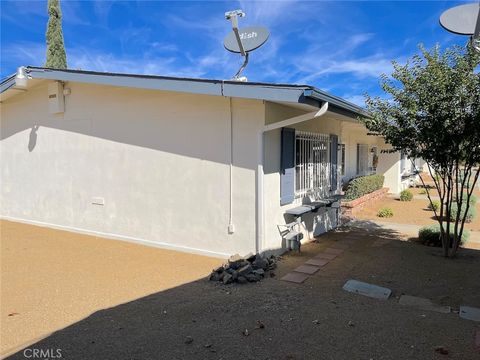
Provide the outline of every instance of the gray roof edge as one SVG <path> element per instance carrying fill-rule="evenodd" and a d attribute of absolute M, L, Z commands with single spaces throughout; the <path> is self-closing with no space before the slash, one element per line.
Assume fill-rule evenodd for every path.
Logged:
<path fill-rule="evenodd" d="M 14 74 L 2 80 L 0 84 L 0 94 L 6 91 L 12 87 L 16 85 L 15 78 L 16 74 Z"/>
<path fill-rule="evenodd" d="M 350 102 L 339 97 L 325 92 L 315 88 L 307 90 L 304 91 L 304 96 L 312 98 L 321 101 L 325 101 L 334 106 L 354 115 L 355 117 L 360 116 L 368 116 L 368 112 L 363 108 Z"/>
<path fill-rule="evenodd" d="M 29 66 L 24 68 L 30 78 L 45 79 L 126 87 L 199 94 L 276 101 L 299 103 L 307 103 L 311 105 L 320 107 L 322 103 L 329 102 L 332 109 L 338 108 L 346 115 L 355 118 L 359 115 L 366 116 L 366 110 L 339 97 L 329 94 L 309 85 L 283 84 L 252 82 L 240 82 L 229 80 L 222 80 L 186 78 L 164 76 L 98 72 L 94 71 L 63 69 L 54 69 L 41 67 Z M 1 93 L 15 85 L 15 74 L 1 81 Z"/>

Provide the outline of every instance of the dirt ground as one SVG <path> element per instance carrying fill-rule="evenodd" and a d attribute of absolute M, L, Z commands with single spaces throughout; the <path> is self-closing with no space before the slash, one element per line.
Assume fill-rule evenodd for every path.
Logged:
<path fill-rule="evenodd" d="M 128 243 L 5 221 L 1 221 L 1 354 L 78 321 L 101 309 L 112 307 L 144 296 L 188 283 L 204 277 L 223 261 L 217 259 L 165 250 Z"/>
<path fill-rule="evenodd" d="M 143 250 L 133 250 L 134 245 L 95 239 L 78 239 L 77 245 L 67 240 L 60 240 L 52 233 L 47 238 L 58 243 L 57 255 L 52 260 L 61 262 L 63 267 L 35 260 L 35 267 L 22 260 L 18 250 L 4 256 L 2 246 L 2 270 L 22 273 L 2 287 L 2 300 L 9 297 L 9 311 L 16 311 L 12 304 L 32 295 L 40 282 L 45 289 L 56 289 L 44 294 L 30 311 L 44 313 L 26 320 L 22 326 L 35 328 L 43 322 L 56 323 L 58 330 L 28 348 L 61 350 L 64 359 L 290 359 L 478 359 L 480 355 L 474 347 L 474 333 L 480 328 L 479 323 L 462 319 L 456 313 L 442 314 L 400 305 L 397 300 L 401 294 L 426 297 L 439 304 L 450 305 L 457 311 L 460 305 L 480 306 L 480 251 L 462 249 L 455 260 L 441 258 L 439 249 L 407 242 L 400 234 L 373 226 L 368 229 L 355 229 L 334 232 L 321 236 L 317 242 L 304 246 L 301 253 L 291 253 L 283 257 L 274 277 L 246 285 L 222 285 L 199 279 L 173 287 L 163 285 L 166 278 L 180 276 L 184 272 L 197 266 L 191 262 L 185 265 L 176 259 L 174 273 L 164 276 L 157 275 L 155 268 L 160 262 L 169 260 L 157 254 L 137 262 L 137 252 L 142 256 Z M 114 300 L 109 308 L 102 309 L 108 301 L 104 299 L 98 311 L 66 327 L 58 326 L 62 308 L 73 311 L 84 302 L 96 302 L 98 291 L 107 295 L 110 288 L 128 288 L 138 281 L 153 294 L 119 305 Z M 333 243 L 347 239 L 356 239 L 350 248 L 300 285 L 281 281 L 279 278 Z M 342 291 L 342 286 L 350 278 L 391 288 L 394 294 L 388 301 L 382 301 Z M 108 264 L 116 263 L 118 273 L 83 256 L 94 245 L 109 251 L 102 254 Z M 24 252 L 28 253 L 30 246 L 38 249 L 38 257 L 50 258 L 49 252 L 36 247 L 35 240 L 44 229 L 30 229 L 31 240 L 25 243 Z M 51 311 L 40 300 L 50 301 L 58 297 L 58 311 Z M 81 276 L 71 277 L 70 281 L 61 280 L 70 273 L 82 274 L 86 269 L 88 281 Z M 25 359 L 23 349 L 19 350 L 8 359 Z M 434 350 L 441 345 L 448 350 L 449 355 L 442 355 Z M 22 321 L 22 309 L 18 314 L 7 321 Z M 36 271 L 45 274 L 33 284 L 28 278 L 37 278 Z M 84 284 L 97 283 L 97 294 Z M 216 260 L 204 260 L 206 271 L 213 264 Z M 85 260 L 77 262 L 70 252 Z M 7 318 L 2 307 L 2 323 Z M 58 258 L 70 258 L 68 263 Z M 387 240 L 379 245 L 377 239 Z M 17 259 L 22 266 L 14 265 Z"/>
<path fill-rule="evenodd" d="M 379 220 L 387 222 L 420 225 L 428 225 L 436 223 L 434 212 L 428 209 L 429 201 L 425 199 L 423 200 L 414 199 L 411 201 L 405 202 L 399 201 L 397 197 L 393 196 L 389 196 L 385 198 L 377 200 L 373 202 L 361 210 L 355 217 L 359 219 L 370 220 Z M 471 223 L 466 223 L 464 227 L 473 231 L 480 232 L 480 202 L 478 202 L 476 206 L 477 210 L 477 215 Z M 378 211 L 384 207 L 388 207 L 392 209 L 394 215 L 389 218 L 381 218 L 377 217 Z"/>

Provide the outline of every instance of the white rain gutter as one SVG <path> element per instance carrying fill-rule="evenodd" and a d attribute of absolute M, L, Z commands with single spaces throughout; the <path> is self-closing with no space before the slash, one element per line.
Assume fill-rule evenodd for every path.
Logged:
<path fill-rule="evenodd" d="M 255 252 L 258 253 L 262 247 L 264 240 L 264 233 L 265 229 L 264 220 L 264 172 L 263 168 L 264 156 L 264 134 L 269 131 L 296 124 L 323 116 L 327 112 L 329 103 L 325 101 L 318 111 L 297 116 L 271 124 L 265 125 L 258 133 L 258 138 L 259 146 L 256 185 L 256 232 Z"/>

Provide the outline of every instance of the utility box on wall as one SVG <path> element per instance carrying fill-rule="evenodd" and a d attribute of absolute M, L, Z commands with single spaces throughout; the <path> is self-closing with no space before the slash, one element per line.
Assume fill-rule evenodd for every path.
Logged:
<path fill-rule="evenodd" d="M 64 112 L 65 106 L 63 87 L 62 83 L 58 81 L 54 81 L 48 85 L 48 93 L 49 111 L 51 114 L 62 113 Z"/>

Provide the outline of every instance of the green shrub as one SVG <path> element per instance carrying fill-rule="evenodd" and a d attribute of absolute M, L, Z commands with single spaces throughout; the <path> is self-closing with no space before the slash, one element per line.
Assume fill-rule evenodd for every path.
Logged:
<path fill-rule="evenodd" d="M 423 189 L 419 191 L 419 194 L 422 195 L 427 194 L 427 191 L 424 189 Z"/>
<path fill-rule="evenodd" d="M 387 207 L 383 207 L 378 211 L 377 216 L 383 218 L 389 218 L 393 216 L 393 210 L 391 208 Z"/>
<path fill-rule="evenodd" d="M 470 206 L 475 206 L 477 202 L 477 198 L 473 193 L 470 198 Z M 468 197 L 466 192 L 464 192 L 462 196 L 462 202 L 465 203 L 466 203 Z"/>
<path fill-rule="evenodd" d="M 439 200 L 434 200 L 428 205 L 428 209 L 436 212 L 440 209 L 441 203 Z"/>
<path fill-rule="evenodd" d="M 413 193 L 410 190 L 406 189 L 402 191 L 401 190 L 400 197 L 400 201 L 412 201 L 413 197 Z"/>
<path fill-rule="evenodd" d="M 435 225 L 425 226 L 419 229 L 418 237 L 420 242 L 426 245 L 438 246 L 442 246 L 440 235 L 441 233 L 439 224 L 433 224 Z M 463 244 L 468 241 L 470 234 L 469 230 L 464 230 L 460 244 Z M 450 239 L 453 240 L 453 228 L 450 231 Z"/>
<path fill-rule="evenodd" d="M 466 223 L 470 223 L 476 216 L 476 210 L 475 206 L 470 205 L 470 206 L 467 213 L 465 221 Z M 451 209 L 450 215 L 450 219 L 451 221 L 455 221 L 458 213 L 458 207 L 456 203 L 453 203 Z M 466 204 L 462 204 L 462 208 L 460 218 L 461 221 L 465 212 L 466 208 Z"/>
<path fill-rule="evenodd" d="M 345 200 L 353 200 L 372 192 L 381 189 L 383 186 L 384 180 L 384 176 L 379 174 L 372 175 L 358 177 L 353 179 L 347 184 L 345 194 Z"/>

